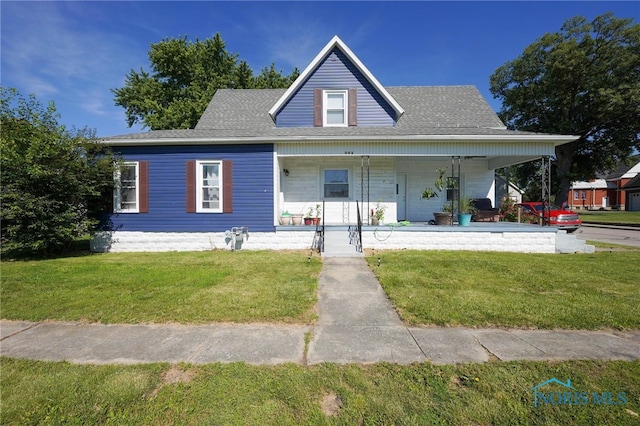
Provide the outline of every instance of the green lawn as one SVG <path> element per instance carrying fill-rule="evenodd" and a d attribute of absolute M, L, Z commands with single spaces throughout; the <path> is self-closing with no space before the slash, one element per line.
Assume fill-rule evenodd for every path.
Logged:
<path fill-rule="evenodd" d="M 289 364 L 274 366 L 250 366 L 242 363 L 197 365 L 183 364 L 174 365 L 162 364 L 95 366 L 21 360 L 2 358 L 0 405 L 3 425 L 52 424 L 198 425 L 203 424 L 239 425 L 331 425 L 335 424 L 398 425 L 446 424 L 451 425 L 565 425 L 640 425 L 640 361 L 630 362 L 579 361 L 547 363 L 539 362 L 514 362 L 437 366 L 427 363 L 402 366 L 383 363 L 365 366 L 325 364 L 306 366 Z M 585 392 L 588 398 L 584 405 L 543 404 L 534 407 L 533 387 L 553 377 L 564 382 L 569 379 L 576 392 Z M 601 400 L 603 394 L 611 393 L 610 402 L 619 404 L 597 404 L 593 396 L 595 391 Z M 541 389 L 546 392 L 565 392 L 565 388 L 553 384 Z"/>
<path fill-rule="evenodd" d="M 591 211 L 577 210 L 583 223 L 593 223 L 616 224 L 640 224 L 640 211 Z"/>
<path fill-rule="evenodd" d="M 184 253 L 142 253 L 108 254 L 30 261 L 2 261 L 2 318 L 18 320 L 58 320 L 112 323 L 156 323 L 269 322 L 312 323 L 316 317 L 315 309 L 317 284 L 321 261 L 315 256 L 309 264 L 305 252 L 244 251 L 240 252 L 213 251 Z M 388 251 L 367 259 L 403 319 L 411 324 L 483 327 L 487 326 L 541 328 L 597 329 L 601 328 L 640 329 L 640 251 L 568 255 L 429 251 Z"/>
<path fill-rule="evenodd" d="M 573 255 L 430 251 L 387 251 L 367 258 L 368 262 L 403 319 L 411 324 L 482 327 L 517 327 L 555 329 L 598 329 L 603 328 L 640 329 L 640 252 L 603 252 Z M 377 266 L 378 257 L 382 264 Z"/>
<path fill-rule="evenodd" d="M 262 322 L 312 323 L 316 317 L 315 310 L 317 283 L 321 262 L 317 256 L 308 262 L 306 252 L 247 251 L 242 252 L 210 251 L 211 252 L 129 253 L 105 254 L 42 260 L 2 262 L 2 318 L 8 319 L 40 321 L 45 319 L 110 323 L 165 323 Z"/>

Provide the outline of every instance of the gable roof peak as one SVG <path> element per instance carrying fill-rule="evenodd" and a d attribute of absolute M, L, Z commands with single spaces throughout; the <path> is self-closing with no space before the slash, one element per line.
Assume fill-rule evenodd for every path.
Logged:
<path fill-rule="evenodd" d="M 396 121 L 405 111 L 380 83 L 344 42 L 336 34 L 316 56 L 276 103 L 268 113 L 274 121 L 277 114 L 282 107 L 299 88 L 305 83 L 308 78 L 318 67 L 334 48 L 340 49 L 343 53 L 365 77 L 382 97 L 386 100 L 396 113 Z"/>

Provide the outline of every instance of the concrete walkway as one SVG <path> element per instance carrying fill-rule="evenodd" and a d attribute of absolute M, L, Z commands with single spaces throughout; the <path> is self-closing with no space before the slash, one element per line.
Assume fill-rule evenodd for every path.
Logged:
<path fill-rule="evenodd" d="M 325 258 L 319 281 L 318 321 L 315 326 L 218 324 L 197 326 L 175 325 L 109 325 L 55 322 L 42 323 L 0 320 L 0 355 L 9 357 L 96 364 L 117 363 L 178 362 L 200 363 L 244 361 L 253 364 L 275 364 L 287 362 L 313 364 L 323 362 L 350 363 L 369 363 L 384 361 L 403 364 L 428 361 L 439 364 L 496 360 L 541 360 L 606 359 L 629 360 L 640 359 L 640 331 L 621 332 L 613 331 L 568 331 L 406 327 L 401 321 L 363 258 L 337 258 Z M 311 332 L 311 340 L 305 352 L 305 336 Z"/>

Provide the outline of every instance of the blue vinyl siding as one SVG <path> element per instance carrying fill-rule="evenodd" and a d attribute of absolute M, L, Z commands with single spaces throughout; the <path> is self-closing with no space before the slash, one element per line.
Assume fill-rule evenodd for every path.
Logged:
<path fill-rule="evenodd" d="M 172 232 L 218 232 L 227 230 L 235 226 L 248 226 L 250 231 L 274 231 L 273 216 L 273 144 L 258 145 L 167 146 L 147 147 L 115 147 L 114 151 L 122 155 L 126 161 L 149 161 L 149 212 L 142 214 L 112 214 L 111 219 L 114 230 L 129 231 Z M 186 164 L 187 160 L 231 160 L 233 164 L 233 213 L 186 213 Z"/>
<path fill-rule="evenodd" d="M 314 88 L 329 89 L 345 89 L 354 88 L 358 89 L 357 118 L 357 126 L 363 127 L 372 126 L 395 126 L 395 112 L 344 54 L 336 47 L 309 77 L 303 85 L 281 109 L 276 118 L 276 127 L 313 127 L 313 92 Z"/>

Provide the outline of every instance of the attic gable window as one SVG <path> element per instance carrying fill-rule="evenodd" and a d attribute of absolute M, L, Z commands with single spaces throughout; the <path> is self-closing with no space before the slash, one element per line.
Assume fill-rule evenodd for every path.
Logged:
<path fill-rule="evenodd" d="M 348 95 L 346 90 L 339 91 L 324 91 L 324 115 L 323 126 L 328 127 L 332 126 L 341 127 L 347 126 L 347 112 L 346 107 Z"/>
<path fill-rule="evenodd" d="M 336 90 L 338 89 L 324 90 L 319 88 L 314 90 L 314 126 L 319 127 L 344 127 L 357 125 L 357 89 L 352 89 Z"/>

